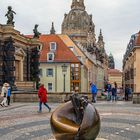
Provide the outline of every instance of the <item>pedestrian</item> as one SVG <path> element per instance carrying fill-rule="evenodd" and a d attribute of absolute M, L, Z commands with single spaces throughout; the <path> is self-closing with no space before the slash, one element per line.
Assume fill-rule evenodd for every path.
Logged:
<path fill-rule="evenodd" d="M 111 99 L 111 91 L 112 87 L 109 81 L 108 82 L 106 86 L 107 96 L 107 101 L 110 101 Z"/>
<path fill-rule="evenodd" d="M 1 103 L 0 104 L 3 108 L 3 106 L 7 107 L 7 85 L 8 87 L 7 83 L 4 83 L 2 88 L 1 95 L 2 99 L 3 98 Z"/>
<path fill-rule="evenodd" d="M 125 101 L 128 101 L 128 96 L 130 92 L 130 90 L 127 84 L 125 87 Z"/>
<path fill-rule="evenodd" d="M 10 104 L 10 100 L 11 92 L 11 88 L 9 84 L 8 83 L 7 92 L 7 101 L 8 107 Z"/>
<path fill-rule="evenodd" d="M 117 91 L 118 87 L 116 82 L 114 82 L 115 92 L 115 101 L 117 101 Z"/>
<path fill-rule="evenodd" d="M 39 103 L 39 111 L 37 112 L 41 113 L 42 111 L 42 102 L 49 110 L 50 113 L 51 109 L 47 103 L 47 91 L 43 84 L 41 84 L 38 91 Z"/>
<path fill-rule="evenodd" d="M 92 102 L 96 103 L 97 90 L 97 88 L 95 84 L 91 82 L 90 84 L 90 88 L 92 95 Z"/>
<path fill-rule="evenodd" d="M 116 89 L 114 84 L 112 87 L 111 93 L 112 91 L 111 102 L 113 101 L 116 101 Z"/>

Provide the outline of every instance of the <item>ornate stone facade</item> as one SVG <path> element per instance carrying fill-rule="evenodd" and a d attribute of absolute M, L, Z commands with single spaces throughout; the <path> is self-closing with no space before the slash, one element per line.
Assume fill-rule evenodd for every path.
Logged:
<path fill-rule="evenodd" d="M 76 1 L 78 0 L 73 0 L 72 2 L 71 9 L 69 13 L 64 15 L 64 19 L 62 25 L 62 34 L 66 34 L 70 36 L 76 43 L 80 43 L 84 45 L 86 45 L 87 41 L 88 34 L 90 33 L 90 36 L 92 36 L 92 40 L 95 45 L 96 38 L 95 40 L 95 26 L 92 20 L 92 15 L 89 15 L 85 10 L 84 1 L 82 0 Z"/>
<path fill-rule="evenodd" d="M 32 73 L 32 69 L 34 69 L 33 64 L 34 64 L 34 60 L 31 56 L 35 55 L 34 50 L 35 49 L 42 45 L 39 41 L 38 39 L 29 38 L 21 34 L 20 33 L 19 31 L 15 30 L 13 25 L 1 25 L 0 23 L 0 51 L 1 49 L 0 58 L 0 85 L 1 87 L 4 82 L 8 82 L 12 85 L 16 82 L 18 87 L 18 82 L 22 82 L 30 81 L 34 80 L 31 78 L 36 76 L 34 76 L 34 73 Z M 10 49 L 9 54 L 6 48 L 7 47 Z M 5 48 L 6 50 L 6 55 L 3 55 Z M 3 73 L 7 71 L 7 75 L 6 73 Z M 7 42 L 6 44 L 4 43 Z"/>
<path fill-rule="evenodd" d="M 89 73 L 93 71 L 94 73 L 99 66 L 100 68 L 104 69 L 104 79 L 107 80 L 108 59 L 108 57 L 105 51 L 104 46 L 105 44 L 103 38 L 102 32 L 100 29 L 100 33 L 97 41 L 96 42 L 95 31 L 95 25 L 93 21 L 92 16 L 87 13 L 85 9 L 84 0 L 72 0 L 72 2 L 71 9 L 69 13 L 64 15 L 64 19 L 62 23 L 62 34 L 65 34 L 69 36 L 76 44 L 85 54 L 87 58 L 92 61 L 92 64 L 96 66 L 94 67 L 96 68 L 89 70 Z M 97 81 L 95 77 L 93 81 Z M 91 77 L 93 77 L 92 75 Z"/>
<path fill-rule="evenodd" d="M 139 64 L 140 60 L 140 30 L 139 32 L 131 36 L 130 40 L 127 46 L 126 51 L 124 55 L 123 62 L 123 86 L 125 87 L 127 86 L 132 89 L 133 92 L 140 93 L 140 72 L 139 70 L 140 66 L 140 62 Z"/>
<path fill-rule="evenodd" d="M 104 47 L 105 42 L 104 44 L 102 32 L 100 29 L 100 33 L 97 41 L 96 43 L 95 30 L 95 26 L 92 19 L 92 15 L 90 15 L 85 11 L 84 0 L 78 0 L 80 1 L 74 0 L 72 2 L 71 9 L 69 13 L 64 15 L 64 19 L 62 25 L 62 34 L 67 34 L 77 45 L 81 46 L 83 50 L 85 50 L 90 53 L 96 55 L 97 60 L 101 61 L 103 64 L 104 59 L 108 58 L 107 57 Z"/>

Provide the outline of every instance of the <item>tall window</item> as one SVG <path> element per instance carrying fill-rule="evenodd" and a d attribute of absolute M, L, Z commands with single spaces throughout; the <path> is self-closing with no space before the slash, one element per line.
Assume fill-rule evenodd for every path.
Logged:
<path fill-rule="evenodd" d="M 49 61 L 53 61 L 54 59 L 54 53 L 48 53 L 47 56 L 47 60 Z"/>
<path fill-rule="evenodd" d="M 46 76 L 49 77 L 53 77 L 53 69 L 50 68 L 46 70 Z"/>
<path fill-rule="evenodd" d="M 53 87 L 52 83 L 48 83 L 48 91 L 52 91 Z"/>
<path fill-rule="evenodd" d="M 56 42 L 50 42 L 50 50 L 55 51 L 56 49 Z"/>
<path fill-rule="evenodd" d="M 39 76 L 42 77 L 43 76 L 43 72 L 42 69 L 39 69 Z"/>
<path fill-rule="evenodd" d="M 80 74 L 81 76 L 80 69 L 80 64 L 79 63 L 77 64 L 71 64 L 71 91 L 80 92 L 80 83 L 81 79 L 80 76 L 81 78 Z"/>

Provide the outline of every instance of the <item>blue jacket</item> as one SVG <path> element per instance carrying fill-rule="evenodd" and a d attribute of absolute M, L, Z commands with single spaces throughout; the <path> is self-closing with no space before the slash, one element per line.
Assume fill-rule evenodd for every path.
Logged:
<path fill-rule="evenodd" d="M 107 84 L 107 91 L 110 92 L 111 92 L 111 87 L 112 89 L 111 84 Z"/>
<path fill-rule="evenodd" d="M 11 88 L 9 86 L 8 89 L 7 96 L 11 96 Z"/>
<path fill-rule="evenodd" d="M 91 87 L 91 92 L 92 94 L 96 94 L 97 93 L 97 89 L 96 85 L 92 84 Z"/>

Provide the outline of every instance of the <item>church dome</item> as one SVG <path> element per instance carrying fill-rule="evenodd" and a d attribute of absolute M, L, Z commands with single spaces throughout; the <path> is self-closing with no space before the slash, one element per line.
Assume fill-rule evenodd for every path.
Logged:
<path fill-rule="evenodd" d="M 88 14 L 85 10 L 84 1 L 82 0 L 76 1 L 78 0 L 73 0 L 71 7 L 71 9 L 69 13 L 64 15 L 64 19 L 62 25 L 62 32 L 63 34 L 67 34 L 71 36 L 87 36 L 88 32 L 91 31 L 94 35 L 95 30 L 95 26 L 92 20 L 92 15 L 88 15 Z"/>

